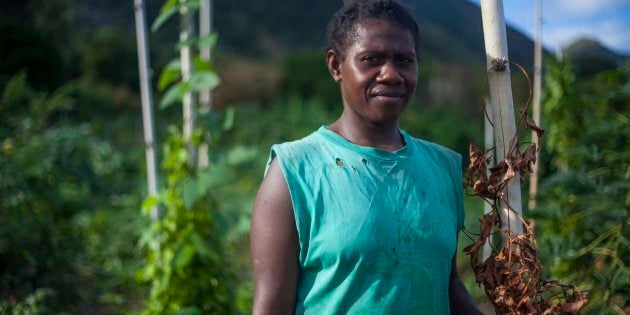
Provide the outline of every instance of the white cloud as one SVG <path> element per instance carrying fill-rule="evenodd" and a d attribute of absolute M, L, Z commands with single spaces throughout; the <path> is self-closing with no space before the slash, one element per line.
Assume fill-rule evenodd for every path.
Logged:
<path fill-rule="evenodd" d="M 546 47 L 552 50 L 556 50 L 561 46 L 567 46 L 580 38 L 589 38 L 597 40 L 606 46 L 620 53 L 630 54 L 630 27 L 627 22 L 630 12 L 630 0 L 543 0 L 543 40 Z M 513 25 L 527 33 L 532 39 L 535 33 L 534 14 L 534 4 L 532 0 L 504 0 L 504 5 L 506 9 L 506 18 L 509 24 Z M 469 0 L 478 4 L 480 0 Z"/>
<path fill-rule="evenodd" d="M 552 16 L 570 18 L 592 16 L 604 10 L 610 9 L 618 4 L 622 4 L 625 0 L 553 0 L 545 3 L 545 9 L 552 12 Z"/>
<path fill-rule="evenodd" d="M 627 45 L 630 41 L 630 33 L 625 28 L 622 22 L 615 20 L 611 20 L 598 23 L 580 24 L 557 26 L 551 30 L 543 30 L 543 40 L 547 47 L 553 49 L 557 49 L 559 45 L 567 46 L 579 38 L 595 38 L 608 47 L 618 51 L 627 49 Z"/>

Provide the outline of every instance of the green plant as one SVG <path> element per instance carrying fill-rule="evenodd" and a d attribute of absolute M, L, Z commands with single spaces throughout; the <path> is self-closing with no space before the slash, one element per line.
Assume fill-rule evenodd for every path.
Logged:
<path fill-rule="evenodd" d="M 531 213 L 537 224 L 541 253 L 547 274 L 573 282 L 589 293 L 589 302 L 584 311 L 590 314 L 624 314 L 630 311 L 629 297 L 630 293 L 630 239 L 630 151 L 626 148 L 630 140 L 630 72 L 628 68 L 602 72 L 593 77 L 577 80 L 570 63 L 552 63 L 547 75 L 546 86 L 545 116 L 549 131 L 547 149 L 554 156 L 553 165 L 556 170 L 542 181 L 542 204 Z"/>
<path fill-rule="evenodd" d="M 18 303 L 42 289 L 55 293 L 55 298 L 41 294 L 41 299 L 52 312 L 72 311 L 82 303 L 100 308 L 111 302 L 102 298 L 116 292 L 124 296 L 133 296 L 133 277 L 123 274 L 133 266 L 133 256 L 135 221 L 126 219 L 122 229 L 102 229 L 103 221 L 119 222 L 131 208 L 129 200 L 139 200 L 131 172 L 125 172 L 138 161 L 129 157 L 123 159 L 118 147 L 96 135 L 91 125 L 77 119 L 76 109 L 79 105 L 74 95 L 86 93 L 79 84 L 67 83 L 50 93 L 35 91 L 26 83 L 26 75 L 22 71 L 9 80 L 0 97 L 0 227 L 0 300 L 11 305 Z"/>
<path fill-rule="evenodd" d="M 220 206 L 209 190 L 216 176 L 206 167 L 195 162 L 202 143 L 207 142 L 208 134 L 204 126 L 196 127 L 192 136 L 188 139 L 178 127 L 170 126 L 168 136 L 164 145 L 162 168 L 167 181 L 165 188 L 160 191 L 158 196 L 147 198 L 142 206 L 146 215 L 152 207 L 159 206 L 163 214 L 149 225 L 140 243 L 148 248 L 147 263 L 140 274 L 142 280 L 151 282 L 150 296 L 145 303 L 145 314 L 228 314 L 234 312 L 234 273 L 229 264 L 223 242 L 226 240 L 217 228 L 216 217 Z M 187 94 L 213 89 L 220 82 L 211 63 L 191 54 L 183 54 L 182 61 L 176 60 L 169 63 L 162 72 L 157 87 L 166 91 L 160 103 L 161 109 L 181 101 Z M 199 9 L 199 1 L 190 0 L 186 1 L 168 0 L 162 7 L 160 15 L 153 24 L 154 31 L 181 9 L 185 19 L 190 19 L 190 12 Z M 177 48 L 199 46 L 213 46 L 216 41 L 216 34 L 203 38 L 191 37 L 177 44 Z M 181 75 L 183 63 L 194 62 L 190 75 Z M 191 110 L 197 112 L 194 104 L 189 104 Z M 196 125 L 193 119 L 188 127 Z"/>
<path fill-rule="evenodd" d="M 233 276 L 221 244 L 222 239 L 217 231 L 214 215 L 218 205 L 210 195 L 208 190 L 211 179 L 211 174 L 196 174 L 189 164 L 188 152 L 182 136 L 177 128 L 171 126 L 164 150 L 163 168 L 168 177 L 166 188 L 161 191 L 158 198 L 147 198 L 143 206 L 145 210 L 159 203 L 163 205 L 164 215 L 147 230 L 142 243 L 149 246 L 149 251 L 147 264 L 141 274 L 144 280 L 151 280 L 151 294 L 146 303 L 148 314 L 173 314 L 187 310 L 194 310 L 204 313 L 219 313 L 224 314 L 232 312 L 233 290 Z"/>
<path fill-rule="evenodd" d="M 46 305 L 46 301 L 52 299 L 55 295 L 53 290 L 46 288 L 39 288 L 19 302 L 7 302 L 0 300 L 0 314 L 21 315 L 34 315 L 47 314 L 51 313 L 50 308 Z"/>
<path fill-rule="evenodd" d="M 281 71 L 280 87 L 281 97 L 297 97 L 303 99 L 310 99 L 317 98 L 321 100 L 326 109 L 333 109 L 341 106 L 341 99 L 338 84 L 332 79 L 325 62 L 325 56 L 320 52 L 302 52 L 288 55 L 283 59 L 280 67 Z"/>

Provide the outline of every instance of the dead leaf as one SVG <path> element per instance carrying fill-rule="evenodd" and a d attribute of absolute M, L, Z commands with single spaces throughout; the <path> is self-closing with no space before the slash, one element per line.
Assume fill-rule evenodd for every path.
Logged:
<path fill-rule="evenodd" d="M 527 127 L 535 132 L 536 132 L 538 139 L 542 138 L 544 134 L 545 130 L 539 127 L 535 122 L 530 116 L 526 116 L 526 123 Z"/>
<path fill-rule="evenodd" d="M 567 313 L 570 314 L 578 314 L 580 310 L 581 309 L 585 306 L 588 300 L 587 298 L 587 294 L 585 293 L 579 292 L 575 292 L 571 299 L 565 304 L 563 305 L 562 310 L 562 311 Z"/>
<path fill-rule="evenodd" d="M 483 216 L 479 221 L 481 234 L 463 250 L 470 256 L 472 268 L 476 276 L 477 282 L 482 285 L 486 294 L 494 305 L 497 314 L 554 314 L 563 313 L 576 314 L 587 304 L 587 296 L 571 285 L 563 285 L 558 280 L 547 281 L 541 279 L 541 267 L 532 224 L 524 221 L 524 234 L 513 234 L 505 229 L 501 229 L 497 209 L 493 208 L 492 212 Z M 470 146 L 470 162 L 467 175 L 464 183 L 466 188 L 472 188 L 473 193 L 495 204 L 503 202 L 508 208 L 512 208 L 503 197 L 502 192 L 510 181 L 519 173 L 523 180 L 525 173 L 531 173 L 538 149 L 535 143 L 531 145 L 521 153 L 520 143 L 514 135 L 505 151 L 505 159 L 499 162 L 494 167 L 488 168 L 490 152 L 484 152 L 472 144 Z M 483 261 L 479 260 L 481 250 L 489 237 L 499 229 L 505 237 L 503 247 L 492 252 L 489 258 Z M 545 132 L 528 116 L 526 106 L 520 112 L 526 123 L 525 128 L 534 130 L 539 141 Z"/>

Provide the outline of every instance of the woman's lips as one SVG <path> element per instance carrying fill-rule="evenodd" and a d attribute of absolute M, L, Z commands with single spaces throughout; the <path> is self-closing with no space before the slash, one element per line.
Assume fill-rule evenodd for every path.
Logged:
<path fill-rule="evenodd" d="M 384 100 L 395 100 L 403 98 L 403 96 L 399 95 L 376 95 L 372 97 L 374 98 Z"/>
<path fill-rule="evenodd" d="M 373 97 L 403 97 L 407 94 L 406 93 L 404 89 L 400 89 L 396 88 L 398 89 L 378 89 L 372 90 L 374 91 L 369 94 Z"/>
<path fill-rule="evenodd" d="M 404 93 L 396 92 L 383 92 L 379 93 L 375 93 L 371 95 L 372 98 L 380 102 L 388 103 L 391 102 L 397 102 L 401 100 L 402 99 L 404 99 L 405 95 Z"/>

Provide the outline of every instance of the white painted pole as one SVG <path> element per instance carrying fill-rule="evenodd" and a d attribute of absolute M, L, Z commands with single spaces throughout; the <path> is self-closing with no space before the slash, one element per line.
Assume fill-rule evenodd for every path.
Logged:
<path fill-rule="evenodd" d="M 514 137 L 516 133 L 509 64 L 507 40 L 502 0 L 481 0 L 481 7 L 487 62 L 488 78 L 493 109 L 493 119 L 495 128 L 496 150 L 497 163 L 505 159 L 510 140 Z M 498 210 L 503 228 L 508 228 L 511 233 L 522 234 L 523 230 L 522 220 L 516 215 L 522 215 L 522 207 L 520 183 L 520 177 L 518 172 L 512 179 L 503 193 L 512 210 L 502 201 Z"/>
<path fill-rule="evenodd" d="M 199 27 L 200 38 L 210 35 L 212 31 L 212 0 L 200 0 Z M 206 113 L 210 111 L 212 107 L 212 92 L 209 90 L 204 90 L 199 93 L 199 109 L 201 113 Z M 198 155 L 198 169 L 206 169 L 209 164 L 208 154 L 209 146 L 206 142 L 200 144 Z M 207 46 L 202 46 L 200 49 L 200 59 L 209 62 L 211 59 L 211 47 Z"/>
<path fill-rule="evenodd" d="M 492 105 L 489 99 L 486 99 L 485 106 L 484 120 L 485 150 L 484 152 L 488 152 L 490 150 L 494 147 L 494 130 L 492 124 L 492 122 L 488 119 L 492 119 L 493 113 L 492 109 Z M 483 247 L 482 258 L 482 262 L 489 258 L 492 252 L 493 235 L 491 234 L 487 240 Z M 492 205 L 484 201 L 484 216 L 492 212 Z M 493 167 L 495 158 L 493 154 L 487 166 Z"/>
<path fill-rule="evenodd" d="M 184 141 L 188 147 L 188 151 L 190 160 L 190 166 L 196 165 L 196 160 L 197 156 L 195 148 L 192 142 L 192 136 L 195 128 L 196 114 L 196 100 L 195 93 L 189 92 L 184 93 L 183 100 L 183 131 Z M 194 17 L 193 12 L 183 5 L 180 10 L 181 21 L 182 21 L 179 39 L 182 43 L 194 36 Z M 184 45 L 180 50 L 182 81 L 187 82 L 189 81 L 193 72 L 193 56 L 192 45 Z M 183 4 L 187 0 L 178 0 Z"/>
<path fill-rule="evenodd" d="M 154 138 L 155 140 L 153 109 L 152 111 L 153 101 L 150 85 L 151 77 L 149 52 L 147 36 L 147 25 L 145 15 L 145 6 L 143 0 L 135 0 L 134 5 L 136 29 L 138 58 L 139 64 L 140 85 L 144 132 L 145 150 L 147 168 L 148 190 L 149 196 L 156 196 L 158 184 L 157 167 Z M 151 216 L 152 220 L 156 221 L 160 218 L 159 207 L 155 206 L 151 208 Z"/>
<path fill-rule="evenodd" d="M 200 27 L 199 29 L 200 37 L 204 37 L 210 35 L 212 32 L 212 0 L 201 0 L 200 5 Z M 212 108 L 212 94 L 210 90 L 200 91 L 199 99 L 200 106 L 202 110 L 207 111 Z M 210 61 L 211 57 L 211 50 L 209 46 L 203 46 L 200 50 L 200 58 L 205 61 Z"/>
<path fill-rule="evenodd" d="M 542 37 L 542 5 L 541 0 L 536 0 L 536 35 L 535 40 L 534 63 L 533 104 L 533 121 L 539 126 L 541 126 L 541 79 L 542 71 L 541 67 L 542 63 L 542 49 L 541 45 Z M 537 162 L 532 165 L 532 172 L 530 176 L 528 209 L 533 210 L 536 206 L 536 202 L 538 186 L 539 160 L 539 155 L 537 151 Z M 537 135 L 535 131 L 532 131 L 532 139 L 537 148 L 539 148 L 539 144 Z"/>

